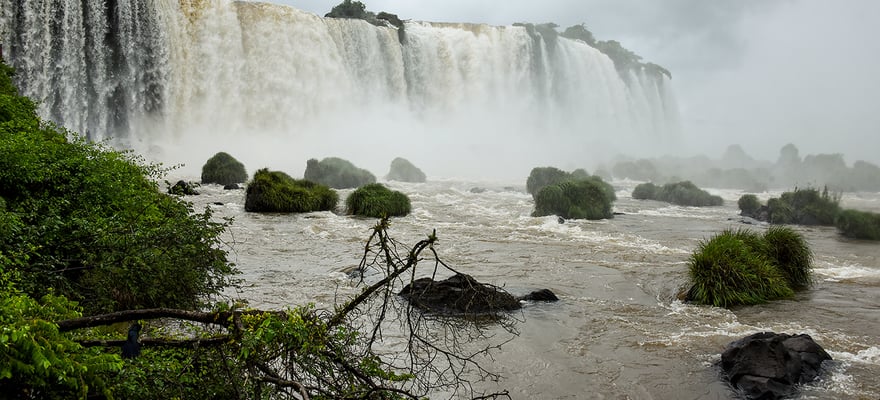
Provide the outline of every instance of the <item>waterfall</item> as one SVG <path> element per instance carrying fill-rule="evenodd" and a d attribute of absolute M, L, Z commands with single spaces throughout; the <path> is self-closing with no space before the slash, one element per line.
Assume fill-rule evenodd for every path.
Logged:
<path fill-rule="evenodd" d="M 7 61 L 18 70 L 16 80 L 23 93 L 38 102 L 40 115 L 74 131 L 171 162 L 185 162 L 195 169 L 216 151 L 229 151 L 253 170 L 266 166 L 296 173 L 304 169 L 305 159 L 340 155 L 383 175 L 393 157 L 403 156 L 438 176 L 525 176 L 534 165 L 554 165 L 570 169 L 591 165 L 620 152 L 675 143 L 678 111 L 667 78 L 640 71 L 617 71 L 609 58 L 583 42 L 561 38 L 544 38 L 524 27 L 406 22 L 401 36 L 394 27 L 378 27 L 361 20 L 325 19 L 290 7 L 265 3 L 221 0 L 0 0 L 0 36 Z"/>

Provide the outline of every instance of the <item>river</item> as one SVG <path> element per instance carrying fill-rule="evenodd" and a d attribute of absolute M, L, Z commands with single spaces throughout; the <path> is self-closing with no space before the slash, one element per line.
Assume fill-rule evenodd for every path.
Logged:
<path fill-rule="evenodd" d="M 745 225 L 737 215 L 736 201 L 742 193 L 729 190 L 708 190 L 725 198 L 725 206 L 701 208 L 681 207 L 653 201 L 632 200 L 630 194 L 637 182 L 614 181 L 618 199 L 614 204 L 615 218 L 601 221 L 570 220 L 560 225 L 556 217 L 530 217 L 534 205 L 522 182 L 474 182 L 447 180 L 418 184 L 386 183 L 411 197 L 413 212 L 407 217 L 393 219 L 389 235 L 410 246 L 436 229 L 440 257 L 450 266 L 519 295 L 541 288 L 551 288 L 562 300 L 556 303 L 527 304 L 518 318 L 518 334 L 486 360 L 488 369 L 501 375 L 502 380 L 477 384 L 480 390 L 508 390 L 514 399 L 730 399 L 734 393 L 721 381 L 715 365 L 727 343 L 757 331 L 808 333 L 835 358 L 821 379 L 804 387 L 799 396 L 804 399 L 880 399 L 880 243 L 845 239 L 832 227 L 794 227 L 805 236 L 815 254 L 815 286 L 788 300 L 730 310 L 682 303 L 675 298 L 687 280 L 687 260 L 699 242 L 726 228 L 766 229 L 766 225 Z M 203 195 L 189 198 L 199 209 L 209 205 L 219 217 L 235 218 L 228 235 L 231 260 L 237 264 L 244 282 L 238 294 L 254 307 L 278 309 L 313 302 L 320 308 L 332 309 L 334 302 L 358 292 L 344 271 L 357 265 L 374 221 L 326 212 L 303 214 L 260 214 L 243 212 L 244 192 L 207 185 L 200 188 Z M 842 206 L 880 212 L 880 193 L 844 194 Z M 762 200 L 780 193 L 763 193 Z M 342 190 L 341 200 L 351 191 Z"/>

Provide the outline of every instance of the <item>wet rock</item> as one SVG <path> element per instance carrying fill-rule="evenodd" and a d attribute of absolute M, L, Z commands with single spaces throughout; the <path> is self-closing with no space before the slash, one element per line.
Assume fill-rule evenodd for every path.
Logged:
<path fill-rule="evenodd" d="M 465 274 L 458 274 L 441 281 L 435 281 L 430 278 L 421 278 L 414 281 L 403 288 L 399 294 L 408 300 L 414 306 L 426 311 L 445 314 L 495 314 L 501 312 L 516 310 L 521 308 L 519 301 L 512 295 L 501 289 L 491 285 L 480 283 L 470 276 Z"/>
<path fill-rule="evenodd" d="M 553 292 L 548 289 L 542 289 L 530 293 L 526 295 L 519 298 L 520 300 L 527 301 L 535 301 L 554 302 L 560 300 Z"/>
<path fill-rule="evenodd" d="M 234 184 L 228 184 L 224 186 L 224 190 L 236 190 L 241 189 L 241 185 L 240 187 L 237 183 L 232 183 Z"/>
<path fill-rule="evenodd" d="M 488 190 L 486 188 L 480 187 L 473 187 L 469 189 L 469 193 L 478 194 L 484 193 Z"/>
<path fill-rule="evenodd" d="M 794 394 L 797 385 L 809 382 L 818 377 L 823 362 L 832 358 L 807 334 L 794 335 L 760 332 L 731 343 L 722 354 L 721 367 L 730 383 L 735 388 L 747 399 L 775 400 L 785 398 Z"/>
<path fill-rule="evenodd" d="M 167 190 L 169 194 L 178 195 L 200 195 L 195 189 L 195 184 L 181 180 Z"/>

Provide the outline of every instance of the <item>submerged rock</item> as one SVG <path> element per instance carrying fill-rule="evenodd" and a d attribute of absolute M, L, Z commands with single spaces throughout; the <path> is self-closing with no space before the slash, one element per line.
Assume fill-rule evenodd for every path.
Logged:
<path fill-rule="evenodd" d="M 534 292 L 520 299 L 501 289 L 492 285 L 480 283 L 468 275 L 460 273 L 441 281 L 435 281 L 430 278 L 421 278 L 414 281 L 402 289 L 399 294 L 412 303 L 416 307 L 425 311 L 444 314 L 494 314 L 516 310 L 522 307 L 520 300 L 545 301 L 555 301 L 559 299 L 549 290 L 545 289 Z"/>
<path fill-rule="evenodd" d="M 199 195 L 199 192 L 195 190 L 196 185 L 192 183 L 183 180 L 179 180 L 176 184 L 168 189 L 168 194 L 179 195 Z"/>
<path fill-rule="evenodd" d="M 748 399 L 772 400 L 785 398 L 794 394 L 797 385 L 810 382 L 818 376 L 823 362 L 832 358 L 807 334 L 794 335 L 760 332 L 730 343 L 722 355 L 721 366 L 730 384 Z"/>

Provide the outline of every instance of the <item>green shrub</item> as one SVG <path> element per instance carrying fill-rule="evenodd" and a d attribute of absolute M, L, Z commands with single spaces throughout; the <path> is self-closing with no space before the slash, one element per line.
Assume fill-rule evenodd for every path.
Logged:
<path fill-rule="evenodd" d="M 366 10 L 365 4 L 359 1 L 345 0 L 343 2 L 333 7 L 331 11 L 324 15 L 327 18 L 337 18 L 360 19 L 367 19 L 369 14 Z"/>
<path fill-rule="evenodd" d="M 264 168 L 257 171 L 246 189 L 245 210 L 249 212 L 288 212 L 301 213 L 319 211 L 333 211 L 338 203 L 338 194 L 326 186 L 306 180 L 297 180 L 282 172 L 269 170 Z"/>
<path fill-rule="evenodd" d="M 777 226 L 771 226 L 763 235 L 764 245 L 762 249 L 767 257 L 781 270 L 791 288 L 795 290 L 800 290 L 810 287 L 812 283 L 812 253 L 804 237 L 789 227 Z"/>
<path fill-rule="evenodd" d="M 768 205 L 771 223 L 778 224 L 820 225 L 827 226 L 834 225 L 835 218 L 840 211 L 839 202 L 839 195 L 829 194 L 827 187 L 820 193 L 816 188 L 796 189 L 792 192 L 785 192 L 777 199 L 775 198 L 768 200 Z"/>
<path fill-rule="evenodd" d="M 707 241 L 701 242 L 697 250 L 691 256 L 689 262 L 689 275 L 692 285 L 689 294 L 690 300 L 698 303 L 724 307 L 757 304 L 772 300 L 790 297 L 794 294 L 783 273 L 765 254 L 763 239 L 757 234 L 747 231 L 736 231 L 726 230 Z"/>
<path fill-rule="evenodd" d="M 306 169 L 304 175 L 304 179 L 325 185 L 335 189 L 356 188 L 367 184 L 376 182 L 376 177 L 367 170 L 358 168 L 348 161 L 340 158 L 333 157 L 329 157 L 320 161 L 313 159 L 308 160 Z"/>
<path fill-rule="evenodd" d="M 202 184 L 213 183 L 224 185 L 228 185 L 240 183 L 244 183 L 248 177 L 244 165 L 226 152 L 219 152 L 205 162 L 207 163 L 202 167 L 201 180 Z"/>
<path fill-rule="evenodd" d="M 632 196 L 633 199 L 643 200 L 647 200 L 654 199 L 659 188 L 653 183 L 647 182 L 648 183 L 643 183 L 636 186 L 633 191 Z"/>
<path fill-rule="evenodd" d="M 403 158 L 397 157 L 391 163 L 390 170 L 385 179 L 405 182 L 422 183 L 426 181 L 426 176 L 422 171 L 407 160 Z"/>
<path fill-rule="evenodd" d="M 545 187 L 539 191 L 535 197 L 535 209 L 532 215 L 537 217 L 551 215 L 556 215 L 568 219 L 588 219 L 592 220 L 612 218 L 613 216 L 611 205 L 615 197 L 613 190 L 609 185 L 596 176 L 589 179 L 567 181 Z"/>
<path fill-rule="evenodd" d="M 689 181 L 682 181 L 680 182 L 666 184 L 660 187 L 657 187 L 651 183 L 641 184 L 637 186 L 633 193 L 633 198 L 638 199 L 648 199 L 662 201 L 684 206 L 719 206 L 723 204 L 723 199 L 719 196 L 714 196 L 705 191 L 700 189 Z"/>
<path fill-rule="evenodd" d="M 393 191 L 381 184 L 375 183 L 365 185 L 359 188 L 349 195 L 346 201 L 346 207 L 349 214 L 357 215 L 376 218 L 381 218 L 387 216 L 404 216 L 409 214 L 411 210 L 411 206 L 409 198 L 401 192 L 397 191 Z"/>
<path fill-rule="evenodd" d="M 744 194 L 738 201 L 738 206 L 741 211 L 741 215 L 753 215 L 761 208 L 761 204 L 756 195 L 752 194 Z"/>
<path fill-rule="evenodd" d="M 855 210 L 849 210 L 841 211 L 836 218 L 835 225 L 841 234 L 847 237 L 859 239 L 876 240 L 880 240 L 880 214 Z"/>
<path fill-rule="evenodd" d="M 526 183 L 527 192 L 533 196 L 533 197 L 543 188 L 550 185 L 558 184 L 570 179 L 571 175 L 567 172 L 554 167 L 534 167 L 531 171 Z"/>

